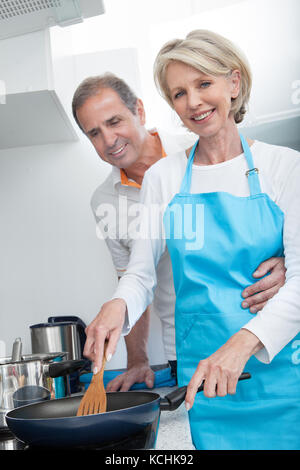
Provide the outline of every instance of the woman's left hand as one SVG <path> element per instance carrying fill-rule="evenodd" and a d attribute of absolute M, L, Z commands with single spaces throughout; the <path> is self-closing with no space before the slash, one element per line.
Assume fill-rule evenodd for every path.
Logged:
<path fill-rule="evenodd" d="M 199 387 L 204 379 L 204 387 L 203 392 L 206 397 L 225 396 L 228 394 L 235 394 L 238 379 L 244 369 L 244 367 L 249 358 L 264 346 L 257 337 L 251 332 L 245 329 L 242 329 L 230 338 L 225 344 L 209 357 L 200 361 L 194 374 L 188 386 L 185 401 L 185 405 L 188 411 L 193 405 L 195 396 Z"/>

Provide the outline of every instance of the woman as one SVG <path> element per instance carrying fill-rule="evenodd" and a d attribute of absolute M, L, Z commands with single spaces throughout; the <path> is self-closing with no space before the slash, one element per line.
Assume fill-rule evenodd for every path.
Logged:
<path fill-rule="evenodd" d="M 155 63 L 155 79 L 161 93 L 179 116 L 186 127 L 200 137 L 187 155 L 181 153 L 162 159 L 148 170 L 144 178 L 141 197 L 146 209 L 141 222 L 141 239 L 136 241 L 126 274 L 121 280 L 113 300 L 105 304 L 88 330 L 85 354 L 98 364 L 102 357 L 105 338 L 109 338 L 107 356 L 113 353 L 122 330 L 130 329 L 151 301 L 155 282 L 155 267 L 167 244 L 172 262 L 176 299 L 175 319 L 179 385 L 188 385 L 186 400 L 194 446 L 198 449 L 300 449 L 300 438 L 298 430 L 300 418 L 300 369 L 293 353 L 299 344 L 300 304 L 300 245 L 299 241 L 300 165 L 299 152 L 243 138 L 237 128 L 245 113 L 251 87 L 251 74 L 246 58 L 230 41 L 209 31 L 199 30 L 189 34 L 185 40 L 172 40 L 160 50 Z M 251 283 L 251 274 L 261 261 L 272 256 L 281 256 L 284 252 L 286 259 L 286 283 L 255 318 L 241 307 L 240 291 Z M 253 378 L 237 385 L 238 378 L 246 365 Z M 163 218 L 153 216 L 153 207 L 167 205 Z M 195 393 L 204 379 L 204 395 Z"/>

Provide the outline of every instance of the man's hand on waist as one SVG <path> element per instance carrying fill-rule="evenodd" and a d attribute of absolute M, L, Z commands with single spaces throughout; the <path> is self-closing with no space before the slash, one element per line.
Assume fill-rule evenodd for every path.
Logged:
<path fill-rule="evenodd" d="M 286 258 L 282 257 L 272 257 L 260 264 L 256 271 L 252 274 L 256 278 L 261 278 L 261 279 L 245 289 L 242 293 L 244 299 L 242 303 L 242 308 L 249 308 L 251 313 L 256 313 L 263 309 L 269 299 L 271 299 L 279 290 L 284 284 L 286 279 L 285 276 L 286 270 L 284 262 Z"/>

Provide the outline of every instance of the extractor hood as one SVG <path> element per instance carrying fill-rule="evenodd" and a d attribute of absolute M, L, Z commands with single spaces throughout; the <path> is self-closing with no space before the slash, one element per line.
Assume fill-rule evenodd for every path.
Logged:
<path fill-rule="evenodd" d="M 71 100 L 73 84 L 73 56 L 57 56 L 52 46 L 50 28 L 0 40 L 0 84 L 4 84 L 4 89 L 0 90 L 0 149 L 65 142 L 75 142 L 78 137 L 71 114 Z M 68 35 L 66 30 L 58 28 L 61 39 L 60 47 L 64 52 L 66 45 L 62 38 Z"/>
<path fill-rule="evenodd" d="M 103 0 L 0 0 L 0 39 L 4 39 L 44 29 L 53 26 L 58 25 L 62 27 L 81 22 L 86 18 L 103 14 L 104 12 Z"/>

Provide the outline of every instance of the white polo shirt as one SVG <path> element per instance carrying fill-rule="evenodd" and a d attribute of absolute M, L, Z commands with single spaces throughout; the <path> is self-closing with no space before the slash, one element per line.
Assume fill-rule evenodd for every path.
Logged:
<path fill-rule="evenodd" d="M 112 171 L 104 182 L 94 192 L 91 199 L 91 207 L 96 220 L 97 226 L 100 230 L 99 235 L 104 237 L 112 257 L 118 276 L 122 277 L 128 265 L 133 242 L 138 235 L 140 216 L 139 210 L 140 192 L 140 186 L 133 181 L 125 179 L 120 169 L 112 166 Z M 162 324 L 162 333 L 165 355 L 168 360 L 176 360 L 174 318 L 175 297 L 171 261 L 167 250 L 165 250 L 156 268 L 157 284 L 152 302 L 151 309 L 160 319 Z M 153 129 L 149 131 L 153 134 L 157 132 L 160 138 L 165 155 L 175 154 L 188 148 L 197 140 L 193 134 L 188 134 L 172 136 L 160 130 Z"/>

